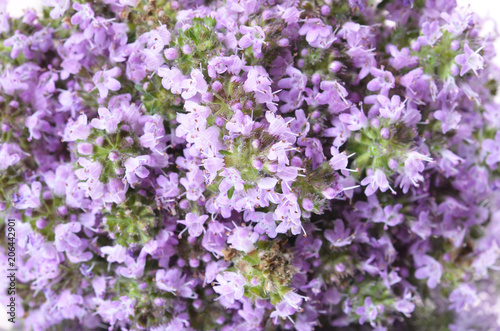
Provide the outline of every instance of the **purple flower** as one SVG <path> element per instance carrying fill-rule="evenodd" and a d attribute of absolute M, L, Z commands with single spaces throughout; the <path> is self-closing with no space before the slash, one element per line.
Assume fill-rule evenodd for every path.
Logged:
<path fill-rule="evenodd" d="M 500 255 L 500 249 L 496 241 L 494 239 L 490 246 L 484 251 L 479 253 L 477 257 L 473 261 L 472 265 L 475 269 L 477 275 L 483 277 L 487 276 L 488 269 L 492 269 L 496 270 L 500 269 L 495 264 Z"/>
<path fill-rule="evenodd" d="M 475 289 L 469 284 L 460 284 L 457 288 L 452 291 L 449 297 L 450 304 L 448 308 L 455 310 L 458 314 L 465 309 L 468 305 L 473 306 L 476 301 L 477 301 L 478 297 Z"/>
<path fill-rule="evenodd" d="M 438 110 L 434 112 L 434 117 L 441 122 L 442 133 L 447 133 L 448 131 L 458 129 L 461 121 L 462 117 L 457 111 L 452 110 L 448 110 L 444 109 L 446 110 Z"/>
<path fill-rule="evenodd" d="M 217 285 L 213 287 L 213 290 L 221 296 L 218 299 L 224 307 L 230 307 L 235 301 L 243 298 L 244 292 L 244 287 L 247 283 L 246 279 L 241 275 L 237 273 L 233 272 L 224 272 L 216 276 Z"/>
<path fill-rule="evenodd" d="M 291 142 L 295 142 L 294 134 L 290 130 L 289 125 L 293 120 L 286 121 L 279 115 L 275 115 L 272 111 L 267 111 L 265 116 L 268 123 L 269 123 L 268 132 L 270 134 L 278 137 L 283 140 Z"/>
<path fill-rule="evenodd" d="M 394 307 L 396 310 L 404 314 L 408 317 L 411 317 L 411 313 L 413 312 L 415 308 L 415 304 L 409 300 L 411 300 L 411 293 L 407 292 L 402 299 L 395 302 Z"/>
<path fill-rule="evenodd" d="M 406 102 L 401 103 L 401 98 L 397 95 L 395 95 L 390 99 L 383 95 L 377 96 L 377 100 L 380 105 L 379 111 L 381 116 L 389 119 L 389 123 L 396 123 L 400 118 Z"/>
<path fill-rule="evenodd" d="M 324 233 L 325 238 L 330 242 L 333 247 L 342 247 L 351 244 L 355 237 L 349 229 L 345 229 L 344 222 L 340 219 L 334 220 L 334 230 L 327 229 Z"/>
<path fill-rule="evenodd" d="M 418 182 L 423 181 L 423 177 L 421 174 L 425 168 L 423 161 L 433 162 L 433 159 L 429 157 L 414 151 L 408 153 L 404 164 L 404 168 L 405 174 L 409 180 L 413 183 L 413 185 L 417 187 L 419 186 Z"/>
<path fill-rule="evenodd" d="M 64 13 L 69 9 L 70 1 L 71 0 L 44 0 L 42 1 L 45 6 L 53 7 L 53 8 L 50 13 L 50 17 L 53 19 L 57 19 L 63 16 Z"/>
<path fill-rule="evenodd" d="M 6 2 L 2 2 L 0 5 L 0 33 L 8 32 L 10 30 L 9 19 L 10 18 L 7 12 L 7 4 Z"/>
<path fill-rule="evenodd" d="M 13 165 L 17 163 L 26 157 L 26 153 L 22 151 L 20 147 L 16 144 L 10 143 L 2 143 L 0 146 L 0 170 L 4 170 Z"/>
<path fill-rule="evenodd" d="M 254 122 L 250 116 L 243 113 L 239 110 L 236 110 L 234 115 L 230 118 L 232 119 L 226 123 L 226 127 L 230 133 L 237 134 L 241 134 L 244 136 L 249 136 L 251 133 L 253 128 Z"/>
<path fill-rule="evenodd" d="M 301 92 L 305 89 L 307 82 L 307 76 L 303 74 L 300 70 L 297 69 L 290 65 L 286 70 L 287 77 L 281 79 L 278 83 L 278 87 L 291 90 L 296 90 Z"/>
<path fill-rule="evenodd" d="M 125 180 L 133 187 L 139 182 L 139 178 L 143 179 L 148 177 L 150 171 L 144 166 L 149 164 L 151 160 L 149 155 L 143 155 L 145 156 L 140 156 L 133 158 L 129 158 L 124 162 L 125 170 Z"/>
<path fill-rule="evenodd" d="M 240 28 L 240 32 L 244 36 L 239 40 L 238 44 L 242 49 L 246 49 L 247 47 L 251 46 L 255 57 L 260 58 L 262 54 L 262 46 L 265 42 L 265 34 L 260 26 L 256 26 L 250 27 L 242 25 Z"/>
<path fill-rule="evenodd" d="M 102 165 L 98 162 L 92 162 L 85 158 L 82 157 L 78 159 L 78 164 L 83 167 L 83 168 L 75 170 L 75 175 L 81 180 L 87 180 L 89 179 L 98 180 L 100 175 L 102 171 Z"/>
<path fill-rule="evenodd" d="M 332 26 L 324 24 L 322 20 L 318 18 L 314 18 L 310 19 L 306 19 L 306 21 L 298 31 L 300 35 L 306 35 L 306 41 L 313 47 L 325 49 L 330 47 L 332 43 L 336 40 L 335 34 L 333 32 Z"/>
<path fill-rule="evenodd" d="M 81 318 L 86 315 L 86 311 L 83 306 L 84 306 L 84 299 L 79 295 L 71 294 L 70 290 L 64 290 L 60 295 L 57 301 L 52 309 L 60 313 L 63 318 L 68 319 Z"/>
<path fill-rule="evenodd" d="M 204 215 L 198 216 L 192 213 L 188 213 L 185 220 L 179 220 L 176 222 L 185 225 L 186 227 L 179 235 L 180 238 L 181 236 L 184 231 L 188 230 L 190 236 L 195 237 L 199 237 L 205 230 L 203 226 L 203 225 L 208 218 L 208 215 Z"/>
<path fill-rule="evenodd" d="M 183 185 L 186 190 L 186 197 L 188 200 L 195 201 L 199 199 L 202 195 L 204 190 L 205 190 L 203 173 L 200 169 L 196 169 L 187 173 L 185 178 L 181 178 L 179 182 Z"/>
<path fill-rule="evenodd" d="M 125 262 L 127 256 L 127 249 L 124 247 L 118 244 L 114 245 L 116 246 L 105 246 L 101 247 L 101 252 L 106 255 L 108 255 L 106 260 L 110 263 L 117 262 L 117 263 L 121 263 Z"/>
<path fill-rule="evenodd" d="M 122 121 L 123 112 L 116 108 L 111 110 L 111 113 L 109 109 L 102 107 L 101 106 L 98 110 L 99 115 L 99 119 L 93 118 L 90 124 L 95 128 L 101 130 L 106 130 L 107 133 L 113 133 L 117 130 L 118 124 Z"/>
<path fill-rule="evenodd" d="M 500 132 L 497 132 L 494 140 L 490 139 L 485 139 L 482 144 L 482 148 L 489 154 L 486 159 L 486 163 L 491 169 L 495 169 L 498 162 L 500 162 Z"/>
<path fill-rule="evenodd" d="M 436 287 L 440 282 L 443 271 L 442 265 L 436 260 L 432 257 L 428 255 L 425 255 L 419 259 L 418 263 L 419 267 L 415 272 L 415 277 L 418 279 L 427 279 L 427 286 L 432 289 Z"/>
<path fill-rule="evenodd" d="M 33 57 L 33 54 L 30 49 L 30 39 L 26 36 L 18 31 L 16 31 L 14 35 L 9 38 L 4 40 L 3 44 L 7 47 L 12 47 L 11 51 L 10 56 L 13 59 L 17 58 L 21 51 L 22 51 L 25 57 L 29 59 Z"/>
<path fill-rule="evenodd" d="M 227 241 L 228 244 L 231 244 L 231 248 L 248 253 L 255 250 L 255 244 L 259 238 L 259 234 L 252 231 L 251 227 L 246 227 L 240 226 L 233 229 L 231 234 L 228 236 Z"/>
<path fill-rule="evenodd" d="M 471 50 L 468 44 L 464 44 L 464 54 L 457 55 L 455 58 L 455 62 L 461 66 L 460 76 L 464 76 L 471 69 L 478 77 L 478 70 L 484 69 L 484 61 L 482 57 L 479 53 L 483 48 L 482 47 L 475 51 Z"/>
<path fill-rule="evenodd" d="M 396 193 L 389 184 L 384 171 L 380 169 L 376 169 L 374 173 L 372 169 L 368 169 L 367 176 L 362 180 L 360 184 L 367 187 L 365 190 L 365 196 L 369 196 L 375 193 L 378 189 L 382 192 L 386 192 L 389 188 L 394 195 Z"/>
<path fill-rule="evenodd" d="M 67 141 L 67 142 L 79 140 L 86 140 L 90 134 L 90 127 L 87 123 L 87 117 L 85 114 L 81 114 L 77 119 L 77 122 L 70 118 L 64 131 L 63 137 L 63 141 Z"/>
<path fill-rule="evenodd" d="M 73 9 L 77 11 L 77 13 L 72 16 L 71 19 L 71 24 L 78 25 L 80 25 L 81 30 L 82 29 L 86 29 L 91 21 L 94 17 L 94 12 L 92 9 L 90 4 L 83 4 L 83 5 L 76 2 L 72 5 Z"/>
<path fill-rule="evenodd" d="M 247 78 L 243 86 L 245 92 L 255 92 L 255 98 L 257 103 L 265 103 L 268 109 L 272 111 L 277 109 L 273 102 L 279 100 L 277 96 L 272 93 L 271 86 L 271 80 L 267 76 L 262 73 L 263 70 L 258 70 L 263 67 L 251 67 L 248 73 Z"/>
<path fill-rule="evenodd" d="M 462 8 L 456 8 L 451 15 L 445 12 L 441 13 L 441 17 L 448 23 L 444 27 L 454 36 L 458 36 L 463 33 L 463 31 L 467 29 L 471 21 L 472 16 L 468 9 Z"/>
<path fill-rule="evenodd" d="M 170 69 L 166 67 L 160 67 L 158 70 L 158 76 L 162 77 L 162 85 L 165 89 L 170 90 L 175 94 L 181 94 L 182 90 L 181 84 L 184 80 L 184 76 L 183 76 L 181 71 L 177 68 L 173 67 Z M 193 83 L 189 85 L 195 85 L 194 81 Z M 196 91 L 195 89 L 192 91 Z"/>
<path fill-rule="evenodd" d="M 367 89 L 371 91 L 380 91 L 380 95 L 384 96 L 388 96 L 390 89 L 394 88 L 395 84 L 395 79 L 391 72 L 373 67 L 370 72 L 375 78 L 368 83 Z"/>
<path fill-rule="evenodd" d="M 365 116 L 364 112 L 356 107 L 352 107 L 351 109 L 350 107 L 349 113 L 344 113 L 339 115 L 339 118 L 342 122 L 347 124 L 347 128 L 351 131 L 357 131 L 367 127 L 368 121 L 367 117 Z"/>
<path fill-rule="evenodd" d="M 121 88 L 121 83 L 114 77 L 121 76 L 121 71 L 119 67 L 115 67 L 109 70 L 100 71 L 96 72 L 93 78 L 94 83 L 99 92 L 101 98 L 107 98 L 109 90 L 113 91 L 117 91 Z"/>
<path fill-rule="evenodd" d="M 192 78 L 187 78 L 182 81 L 180 87 L 185 90 L 182 93 L 182 97 L 187 100 L 193 97 L 198 93 L 202 94 L 208 91 L 208 85 L 205 80 L 202 72 L 198 69 L 192 69 L 190 76 Z"/>
<path fill-rule="evenodd" d="M 164 155 L 163 150 L 167 148 L 164 143 L 165 130 L 163 124 L 163 119 L 158 115 L 151 116 L 145 116 L 141 117 L 141 122 L 145 120 L 143 131 L 144 129 L 144 133 L 139 139 L 141 146 L 148 148 L 160 155 Z"/>
<path fill-rule="evenodd" d="M 422 26 L 422 30 L 423 36 L 420 36 L 417 41 L 421 46 L 428 45 L 432 46 L 442 37 L 443 33 L 441 32 L 441 28 L 438 21 L 434 21 L 432 22 L 424 22 Z"/>
<path fill-rule="evenodd" d="M 244 189 L 244 185 L 245 183 L 242 179 L 240 174 L 238 170 L 234 168 L 224 168 L 222 172 L 220 174 L 223 178 L 223 179 L 219 185 L 219 189 L 221 193 L 226 193 L 230 189 L 231 189 L 233 186 L 235 191 L 240 191 Z"/>
<path fill-rule="evenodd" d="M 187 298 L 193 299 L 197 297 L 193 290 L 192 286 L 195 285 L 191 282 L 186 282 L 186 275 L 182 275 L 182 271 L 177 268 L 172 268 L 168 270 L 162 269 L 157 270 L 155 277 L 157 287 L 164 291 L 170 292 L 177 296 Z"/>
<path fill-rule="evenodd" d="M 293 291 L 288 291 L 283 295 L 283 299 L 275 306 L 276 310 L 271 313 L 270 318 L 275 320 L 275 324 L 277 324 L 277 318 L 279 317 L 284 318 L 288 318 L 292 315 L 297 311 L 301 311 L 300 305 L 304 299 L 308 300 L 306 297 L 299 295 Z"/>
<path fill-rule="evenodd" d="M 157 182 L 158 186 L 156 189 L 156 194 L 164 198 L 171 198 L 175 197 L 179 194 L 180 190 L 178 186 L 179 185 L 178 174 L 173 172 L 169 173 L 168 177 L 161 175 L 157 178 Z"/>
<path fill-rule="evenodd" d="M 365 321 L 369 321 L 372 326 L 376 325 L 375 324 L 374 321 L 376 320 L 379 310 L 383 313 L 383 306 L 379 305 L 377 306 L 372 303 L 371 297 L 366 297 L 364 301 L 364 306 L 358 307 L 356 310 L 356 314 L 360 315 L 359 324 L 363 325 Z"/>
<path fill-rule="evenodd" d="M 418 56 L 411 56 L 410 48 L 406 47 L 402 48 L 401 51 L 394 45 L 386 45 L 387 52 L 391 53 L 392 58 L 389 59 L 389 63 L 394 69 L 400 70 L 406 67 L 411 68 L 418 64 Z"/>
<path fill-rule="evenodd" d="M 114 301 L 106 300 L 98 300 L 98 306 L 96 312 L 98 314 L 102 317 L 102 319 L 108 323 L 113 327 L 118 321 L 126 320 L 134 314 L 134 310 L 135 300 L 131 299 L 126 296 L 122 296 L 118 300 Z"/>
<path fill-rule="evenodd" d="M 17 193 L 14 193 L 12 197 L 12 202 L 15 208 L 19 209 L 38 208 L 41 204 L 40 198 L 42 186 L 40 182 L 35 181 L 31 184 L 31 188 L 26 184 L 21 185 Z"/>
<path fill-rule="evenodd" d="M 75 234 L 81 231 L 81 224 L 76 222 L 71 223 L 63 224 L 58 225 L 54 230 L 55 236 L 55 245 L 56 249 L 60 252 L 71 250 L 75 248 L 79 248 L 82 244 L 82 240 Z"/>

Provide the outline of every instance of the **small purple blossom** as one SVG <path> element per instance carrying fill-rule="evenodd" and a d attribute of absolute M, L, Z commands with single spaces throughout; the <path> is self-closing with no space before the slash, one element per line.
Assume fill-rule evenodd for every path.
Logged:
<path fill-rule="evenodd" d="M 184 231 L 188 230 L 189 235 L 193 237 L 199 237 L 205 229 L 204 229 L 203 225 L 208 218 L 208 216 L 206 215 L 196 216 L 196 215 L 192 213 L 188 213 L 185 220 L 181 220 L 177 221 L 177 222 L 186 226 L 186 228 L 179 234 L 179 238 L 181 236 Z"/>
<path fill-rule="evenodd" d="M 234 272 L 224 272 L 216 277 L 217 285 L 213 287 L 214 291 L 220 295 L 219 299 L 224 306 L 229 306 L 233 304 L 235 300 L 239 300 L 243 297 L 244 291 L 244 286 L 248 283 L 243 276 Z"/>
<path fill-rule="evenodd" d="M 457 55 L 455 58 L 456 63 L 461 66 L 460 76 L 465 75 L 470 69 L 474 72 L 476 76 L 479 75 L 477 71 L 483 69 L 484 65 L 484 61 L 482 56 L 478 53 L 482 50 L 482 47 L 475 51 L 471 50 L 468 44 L 464 44 L 464 54 Z"/>
<path fill-rule="evenodd" d="M 119 76 L 121 72 L 120 68 L 116 67 L 109 70 L 97 71 L 93 78 L 93 81 L 95 85 L 99 92 L 101 98 L 107 98 L 109 90 L 114 91 L 118 91 L 121 86 L 120 82 L 115 78 Z"/>
<path fill-rule="evenodd" d="M 427 286 L 432 289 L 436 287 L 440 283 L 443 271 L 442 265 L 436 260 L 432 257 L 428 255 L 424 255 L 419 262 L 419 267 L 414 274 L 417 279 L 427 279 Z"/>

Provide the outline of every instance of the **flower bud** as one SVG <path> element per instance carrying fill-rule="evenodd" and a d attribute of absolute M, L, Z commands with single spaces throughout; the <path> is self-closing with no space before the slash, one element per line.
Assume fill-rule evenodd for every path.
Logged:
<path fill-rule="evenodd" d="M 263 165 L 261 161 L 257 159 L 256 159 L 252 161 L 252 166 L 257 170 L 261 170 Z"/>
<path fill-rule="evenodd" d="M 179 55 L 178 50 L 175 48 L 169 48 L 164 51 L 164 55 L 167 60 L 175 60 Z"/>
<path fill-rule="evenodd" d="M 420 51 L 420 45 L 418 41 L 414 41 L 410 44 L 412 45 L 410 46 L 412 50 L 416 52 Z"/>
<path fill-rule="evenodd" d="M 302 202 L 302 206 L 304 210 L 308 211 L 312 211 L 314 205 L 311 199 L 307 198 L 304 198 Z"/>
<path fill-rule="evenodd" d="M 117 159 L 118 161 L 119 155 L 117 152 L 110 152 L 108 156 L 108 159 L 113 162 L 115 162 Z"/>
<path fill-rule="evenodd" d="M 388 164 L 390 169 L 393 170 L 397 169 L 398 165 L 398 162 L 395 160 L 391 158 L 390 160 L 389 158 Z"/>
<path fill-rule="evenodd" d="M 282 47 L 286 47 L 290 45 L 288 44 L 290 44 L 288 39 L 286 38 L 282 38 L 284 39 L 280 39 L 278 42 L 278 46 Z"/>
<path fill-rule="evenodd" d="M 312 129 L 313 132 L 315 133 L 319 133 L 321 130 L 321 125 L 318 123 L 314 123 Z"/>
<path fill-rule="evenodd" d="M 189 262 L 190 267 L 195 268 L 197 268 L 200 264 L 200 262 L 198 258 L 191 258 L 190 257 Z"/>
<path fill-rule="evenodd" d="M 104 141 L 104 137 L 102 136 L 100 136 L 95 139 L 95 144 L 100 147 L 101 147 Z"/>
<path fill-rule="evenodd" d="M 220 91 L 221 90 L 223 86 L 221 85 L 223 84 L 218 81 L 215 81 L 212 85 L 212 90 L 216 92 Z"/>
<path fill-rule="evenodd" d="M 41 218 L 36 221 L 36 226 L 38 229 L 42 229 L 46 227 L 48 223 L 44 218 Z"/>
<path fill-rule="evenodd" d="M 260 140 L 256 139 L 255 138 L 252 142 L 252 146 L 254 149 L 258 149 L 260 146 L 261 145 Z"/>
<path fill-rule="evenodd" d="M 64 206 L 59 206 L 57 209 L 58 213 L 63 216 L 67 215 L 68 209 L 67 211 L 67 207 L 63 205 Z"/>
<path fill-rule="evenodd" d="M 186 44 L 187 45 L 182 46 L 182 52 L 185 54 L 190 54 L 192 51 L 191 46 Z"/>
<path fill-rule="evenodd" d="M 346 268 L 344 264 L 343 263 L 339 263 L 335 265 L 335 270 L 340 273 L 344 272 Z"/>
<path fill-rule="evenodd" d="M 301 158 L 297 156 L 294 156 L 291 160 L 291 166 L 297 167 L 301 168 L 303 164 L 303 162 Z"/>
<path fill-rule="evenodd" d="M 225 121 L 224 120 L 223 118 L 219 117 L 218 116 L 215 120 L 215 124 L 220 127 L 222 127 L 223 126 Z"/>
<path fill-rule="evenodd" d="M 177 261 L 177 266 L 182 268 L 183 267 L 186 265 L 186 261 L 184 259 L 180 258 Z"/>
<path fill-rule="evenodd" d="M 316 74 L 313 74 L 311 78 L 311 82 L 316 85 L 320 83 L 321 79 L 321 77 L 319 73 L 314 73 Z"/>
<path fill-rule="evenodd" d="M 189 205 L 189 201 L 185 199 L 181 200 L 179 203 L 179 207 L 182 209 L 186 209 Z"/>
<path fill-rule="evenodd" d="M 207 253 L 202 256 L 202 261 L 206 263 L 210 262 L 212 259 L 212 255 L 209 253 Z"/>
<path fill-rule="evenodd" d="M 203 303 L 203 301 L 198 299 L 196 300 L 194 300 L 193 303 L 193 307 L 196 309 L 200 309 L 202 307 Z"/>
<path fill-rule="evenodd" d="M 388 129 L 386 128 L 382 128 L 381 130 L 381 134 L 382 138 L 387 140 L 388 138 L 389 140 L 390 134 L 390 133 Z"/>
<path fill-rule="evenodd" d="M 340 62 L 336 61 L 335 61 L 331 63 L 330 62 L 329 69 L 332 73 L 336 73 L 341 70 L 342 64 Z"/>
<path fill-rule="evenodd" d="M 329 6 L 325 5 L 324 4 L 321 8 L 321 13 L 323 16 L 327 16 L 329 15 L 331 11 Z"/>
<path fill-rule="evenodd" d="M 164 305 L 164 300 L 161 298 L 155 298 L 154 301 L 153 301 L 156 306 L 161 307 Z"/>

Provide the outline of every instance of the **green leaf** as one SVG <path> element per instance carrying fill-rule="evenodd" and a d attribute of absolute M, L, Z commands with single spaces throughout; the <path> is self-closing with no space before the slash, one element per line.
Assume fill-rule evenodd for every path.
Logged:
<path fill-rule="evenodd" d="M 231 199 L 234 193 L 234 186 L 230 188 L 228 192 L 228 199 Z"/>

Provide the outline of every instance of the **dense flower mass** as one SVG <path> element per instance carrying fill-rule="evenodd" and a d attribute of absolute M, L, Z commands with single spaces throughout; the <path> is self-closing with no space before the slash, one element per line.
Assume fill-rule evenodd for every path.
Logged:
<path fill-rule="evenodd" d="M 17 327 L 28 330 L 236 330 L 499 330 L 496 272 L 500 253 L 500 105 L 495 102 L 500 72 L 493 62 L 493 38 L 481 35 L 482 22 L 470 9 L 457 7 L 454 0 L 215 0 L 160 0 L 46 1 L 43 14 L 28 9 L 20 19 L 9 18 L 5 0 L 0 0 L 0 230 L 7 233 L 7 219 L 16 220 Z M 1 267 L 8 265 L 8 242 L 2 235 L 0 250 Z M 5 306 L 11 299 L 2 280 L 0 288 L 0 303 Z"/>

